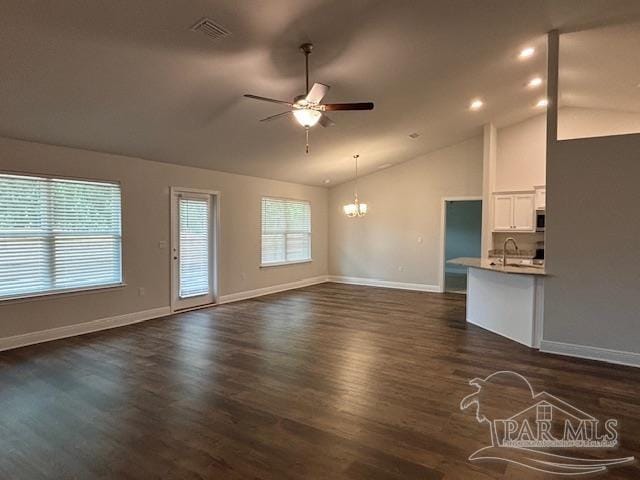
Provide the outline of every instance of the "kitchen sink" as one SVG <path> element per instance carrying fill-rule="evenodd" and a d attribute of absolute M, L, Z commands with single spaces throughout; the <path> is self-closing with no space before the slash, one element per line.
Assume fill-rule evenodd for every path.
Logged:
<path fill-rule="evenodd" d="M 544 265 L 532 264 L 524 264 L 520 263 L 520 264 L 511 263 L 507 263 L 507 267 L 527 268 L 531 268 L 544 269 Z"/>
<path fill-rule="evenodd" d="M 529 268 L 544 269 L 544 264 L 539 260 L 528 260 L 508 259 L 506 266 L 508 267 L 525 268 Z M 491 265 L 500 267 L 503 266 L 502 259 L 497 258 L 492 261 Z"/>

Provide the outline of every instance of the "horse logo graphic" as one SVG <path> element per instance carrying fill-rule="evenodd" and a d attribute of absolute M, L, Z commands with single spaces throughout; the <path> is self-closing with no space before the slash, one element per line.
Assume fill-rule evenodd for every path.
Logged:
<path fill-rule="evenodd" d="M 567 456 L 568 450 L 578 451 L 614 448 L 618 446 L 617 419 L 608 419 L 605 423 L 564 401 L 544 391 L 536 394 L 528 380 L 520 374 L 510 371 L 499 371 L 483 379 L 473 378 L 468 384 L 478 389 L 461 400 L 460 409 L 465 410 L 472 406 L 476 406 L 476 421 L 490 425 L 491 446 L 483 447 L 470 455 L 469 461 L 500 461 L 513 463 L 542 472 L 561 475 L 584 475 L 604 472 L 610 467 L 634 462 L 634 457 L 613 458 L 609 459 Z M 505 398 L 505 393 L 509 399 L 507 407 L 494 399 Z"/>

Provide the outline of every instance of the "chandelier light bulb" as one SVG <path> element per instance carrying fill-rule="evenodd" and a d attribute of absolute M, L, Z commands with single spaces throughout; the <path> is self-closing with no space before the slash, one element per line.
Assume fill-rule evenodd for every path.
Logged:
<path fill-rule="evenodd" d="M 354 196 L 354 202 L 343 206 L 343 211 L 346 216 L 351 218 L 356 217 L 361 217 L 365 215 L 368 211 L 368 207 L 366 203 L 360 203 L 358 197 L 357 189 L 358 167 L 358 161 L 359 155 L 354 155 L 355 165 L 355 173 Z"/>

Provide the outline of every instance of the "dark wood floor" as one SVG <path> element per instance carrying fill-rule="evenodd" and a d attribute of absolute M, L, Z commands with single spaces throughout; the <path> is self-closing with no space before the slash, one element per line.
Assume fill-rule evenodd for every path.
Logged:
<path fill-rule="evenodd" d="M 0 353 L 0 479 L 253 479 L 527 479 L 550 478 L 523 468 L 499 463 L 471 464 L 466 457 L 489 442 L 488 428 L 477 423 L 472 410 L 459 411 L 459 401 L 474 390 L 467 381 L 506 369 L 526 374 L 537 389 L 544 389 L 597 416 L 619 418 L 622 446 L 614 455 L 640 455 L 640 370 L 538 353 L 464 322 L 464 297 L 332 284 L 321 285 L 145 322 L 141 324 Z M 640 469 L 635 464 L 612 470 L 598 478 L 639 479 Z"/>

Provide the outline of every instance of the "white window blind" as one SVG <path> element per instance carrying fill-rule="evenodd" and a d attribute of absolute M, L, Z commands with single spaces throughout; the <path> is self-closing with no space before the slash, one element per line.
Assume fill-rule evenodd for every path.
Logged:
<path fill-rule="evenodd" d="M 42 177 L 0 174 L 0 299 L 35 295 L 118 284 L 122 282 L 121 253 L 121 200 L 119 184 L 89 181 L 81 181 Z"/>
<path fill-rule="evenodd" d="M 210 289 L 210 274 L 209 264 L 210 260 L 209 213 L 209 199 L 188 198 L 182 197 L 179 200 L 179 248 L 180 284 L 179 295 L 181 299 L 209 293 Z"/>
<path fill-rule="evenodd" d="M 266 265 L 301 262 L 311 260 L 311 212 L 310 203 L 305 201 L 271 198 L 262 198 L 262 265 Z"/>

